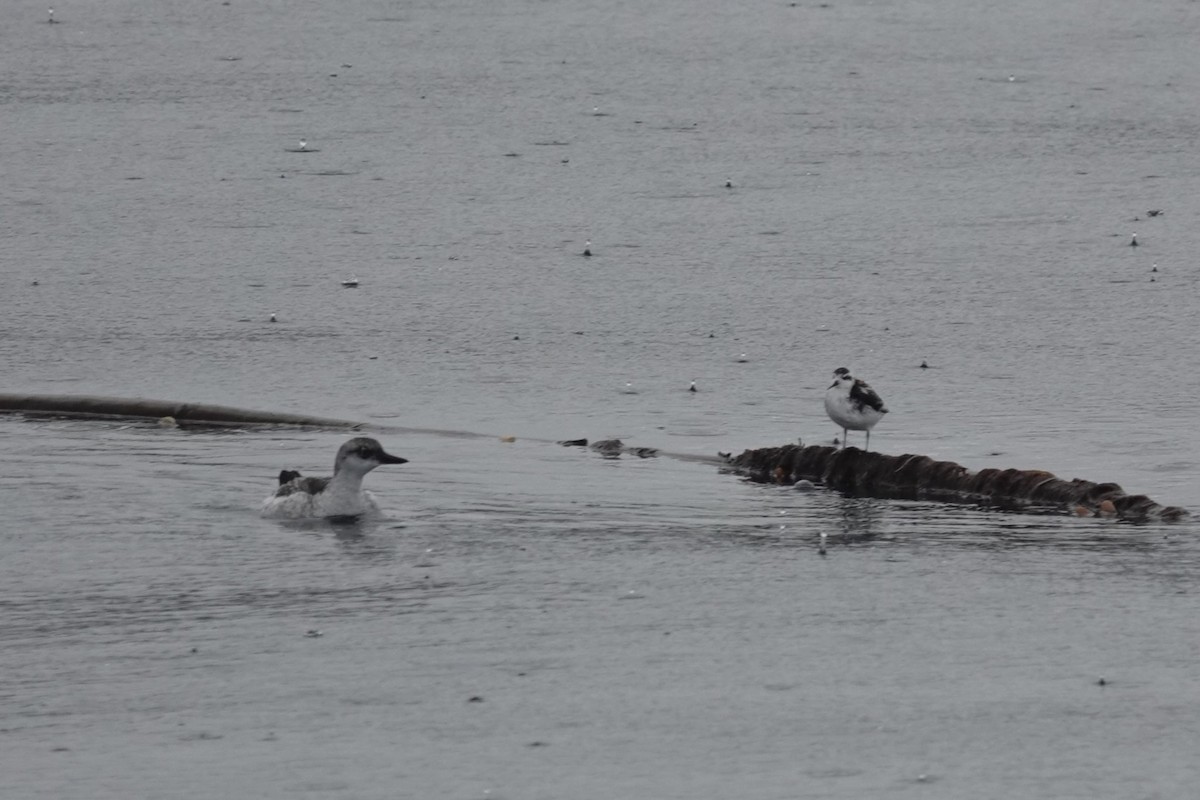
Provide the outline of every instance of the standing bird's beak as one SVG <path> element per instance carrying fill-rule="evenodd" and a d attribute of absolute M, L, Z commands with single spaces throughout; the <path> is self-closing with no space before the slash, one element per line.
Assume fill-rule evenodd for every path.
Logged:
<path fill-rule="evenodd" d="M 379 459 L 382 464 L 399 464 L 408 463 L 407 459 L 397 456 L 392 455 L 384 451 L 380 451 L 379 455 Z"/>

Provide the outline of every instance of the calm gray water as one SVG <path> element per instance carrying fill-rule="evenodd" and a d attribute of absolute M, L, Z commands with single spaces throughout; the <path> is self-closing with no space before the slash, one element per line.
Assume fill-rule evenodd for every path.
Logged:
<path fill-rule="evenodd" d="M 151 426 L 0 418 L 0 794 L 6 797 L 535 798 L 1189 797 L 1200 777 L 1200 603 L 1197 525 L 1143 525 L 856 499 L 747 484 L 706 464 L 674 458 L 607 460 L 548 440 L 614 437 L 688 456 L 833 437 L 820 397 L 835 366 L 870 379 L 892 410 L 871 439 L 877 449 L 1116 482 L 1165 502 L 1200 510 L 1197 346 L 1200 5 L 1182 0 L 1122 2 L 714 2 L 129 2 L 81 3 L 9 9 L 0 31 L 0 138 L 7 154 L 0 192 L 0 373 L 4 391 L 133 395 L 337 416 L 414 429 L 380 437 L 411 463 L 369 476 L 388 518 L 351 527 L 259 520 L 255 510 L 281 466 L 324 472 L 345 434 L 294 431 L 192 432 Z"/>

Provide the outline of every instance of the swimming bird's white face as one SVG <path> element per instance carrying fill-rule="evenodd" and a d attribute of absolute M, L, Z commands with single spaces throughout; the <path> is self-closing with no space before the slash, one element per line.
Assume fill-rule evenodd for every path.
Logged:
<path fill-rule="evenodd" d="M 356 453 L 351 453 L 341 460 L 337 467 L 337 472 L 348 472 L 362 475 L 372 470 L 383 463 L 371 457 L 363 457 Z"/>
<path fill-rule="evenodd" d="M 382 464 L 399 464 L 406 463 L 407 459 L 392 455 L 386 452 L 377 440 L 365 437 L 360 437 L 349 441 L 340 448 L 335 461 L 335 475 L 341 471 L 347 471 L 354 474 L 363 475 Z"/>

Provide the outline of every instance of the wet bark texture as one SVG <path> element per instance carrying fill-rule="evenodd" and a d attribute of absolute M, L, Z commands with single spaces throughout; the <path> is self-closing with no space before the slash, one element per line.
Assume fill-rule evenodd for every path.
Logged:
<path fill-rule="evenodd" d="M 1149 519 L 1177 520 L 1189 515 L 1185 509 L 1161 505 L 1144 495 L 1129 495 L 1116 483 L 1098 483 L 1080 479 L 1064 480 L 1047 471 L 987 468 L 974 473 L 956 462 L 935 460 L 922 454 L 889 455 L 852 448 L 839 449 L 827 446 L 786 445 L 781 447 L 748 450 L 727 460 L 728 467 L 757 481 L 789 485 L 805 479 L 851 495 L 885 498 L 933 500 L 970 503 L 1013 510 L 1057 509 L 1070 513 L 1136 520 Z"/>

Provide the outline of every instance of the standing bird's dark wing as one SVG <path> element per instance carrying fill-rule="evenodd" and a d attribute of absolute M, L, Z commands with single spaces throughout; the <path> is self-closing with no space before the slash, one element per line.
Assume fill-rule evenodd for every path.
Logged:
<path fill-rule="evenodd" d="M 849 396 L 852 402 L 856 403 L 860 410 L 865 407 L 869 407 L 881 413 L 888 413 L 884 403 L 877 393 L 864 381 L 860 379 L 856 379 L 853 384 Z"/>

